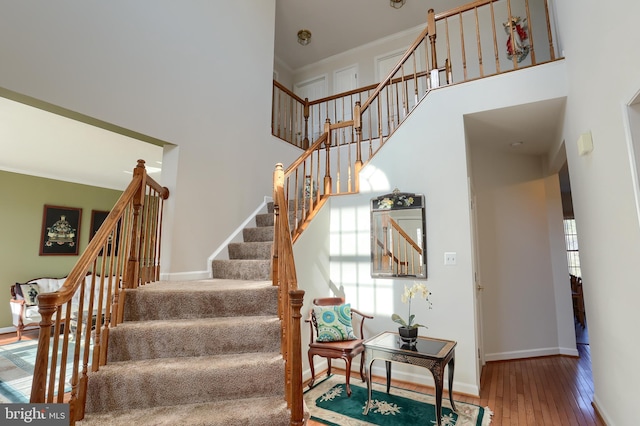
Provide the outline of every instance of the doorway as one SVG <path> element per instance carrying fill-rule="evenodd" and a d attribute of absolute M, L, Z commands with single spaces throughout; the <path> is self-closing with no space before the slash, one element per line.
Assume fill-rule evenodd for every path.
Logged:
<path fill-rule="evenodd" d="M 584 302 L 581 267 L 579 253 L 578 235 L 574 215 L 568 166 L 566 160 L 558 174 L 559 176 L 564 223 L 564 232 L 567 257 L 567 262 L 570 278 L 574 324 L 576 337 L 576 344 L 588 345 L 589 341 Z"/>

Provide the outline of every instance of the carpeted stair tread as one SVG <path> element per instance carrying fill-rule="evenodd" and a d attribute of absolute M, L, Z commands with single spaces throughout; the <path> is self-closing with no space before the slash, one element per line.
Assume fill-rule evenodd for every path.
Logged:
<path fill-rule="evenodd" d="M 288 426 L 290 422 L 290 414 L 282 397 L 264 397 L 260 398 L 244 398 L 231 401 L 219 401 L 204 403 L 157 407 L 120 412 L 113 412 L 106 414 L 88 414 L 84 420 L 75 424 L 82 426 L 111 426 L 115 425 L 168 426 L 184 425 L 195 426 L 243 426 L 247 425 L 256 426 Z"/>
<path fill-rule="evenodd" d="M 278 352 L 219 355 L 184 358 L 171 358 L 140 360 L 110 363 L 104 366 L 98 371 L 90 374 L 87 396 L 86 411 L 90 413 L 173 405 L 209 402 L 219 400 L 273 396 L 284 398 L 284 387 L 282 381 L 276 379 L 284 376 L 284 361 Z"/>
<path fill-rule="evenodd" d="M 273 242 L 271 240 L 266 242 L 253 242 L 231 243 L 228 246 L 229 259 L 246 259 L 267 260 L 271 259 L 272 253 L 271 254 Z"/>
<path fill-rule="evenodd" d="M 245 316 L 243 317 L 226 317 L 177 320 L 165 320 L 126 322 L 110 330 L 108 358 L 108 363 L 136 359 L 166 358 L 200 356 L 230 353 L 265 352 L 275 352 L 280 350 L 280 322 L 277 316 Z"/>
<path fill-rule="evenodd" d="M 144 321 L 153 320 L 207 318 L 216 317 L 277 315 L 277 288 L 271 285 L 270 281 L 242 280 L 229 280 L 214 279 L 188 282 L 158 282 L 145 285 L 133 290 L 126 290 L 124 321 Z M 258 299 L 262 303 L 255 303 Z"/>
<path fill-rule="evenodd" d="M 233 280 L 269 280 L 271 276 L 271 260 L 237 259 L 232 259 L 228 260 L 212 260 L 212 273 L 214 278 L 228 279 Z"/>
<path fill-rule="evenodd" d="M 242 232 L 243 234 L 243 242 L 273 242 L 274 228 L 273 226 L 263 226 L 261 227 L 252 227 L 244 228 Z"/>

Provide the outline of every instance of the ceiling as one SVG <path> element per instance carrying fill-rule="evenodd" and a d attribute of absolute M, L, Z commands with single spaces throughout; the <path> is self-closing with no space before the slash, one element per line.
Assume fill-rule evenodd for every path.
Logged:
<path fill-rule="evenodd" d="M 4 154 L 0 158 L 0 170 L 4 170 L 116 189 L 124 189 L 131 179 L 131 171 L 139 158 L 146 159 L 152 177 L 159 181 L 162 156 L 162 147 L 102 128 L 0 97 L 0 148 Z M 439 13 L 470 2 L 467 0 L 408 0 L 400 10 L 390 7 L 389 0 L 276 0 L 275 57 L 293 70 L 309 65 L 331 56 L 404 30 L 425 25 L 427 9 L 432 8 Z M 558 133 L 564 106 L 564 100 L 551 100 L 543 102 L 505 109 L 482 112 L 465 117 L 465 124 L 470 141 L 488 148 L 515 151 L 529 155 L 543 155 Z M 304 28 L 313 33 L 311 43 L 305 47 L 297 43 L 297 31 Z M 519 141 L 524 142 L 516 148 L 509 144 Z"/>
<path fill-rule="evenodd" d="M 427 11 L 432 8 L 437 14 L 470 2 L 472 0 L 407 0 L 404 6 L 399 9 L 391 8 L 389 0 L 276 0 L 275 56 L 292 70 L 296 70 L 302 67 L 342 52 L 411 28 L 426 25 Z M 297 34 L 300 29 L 309 29 L 312 34 L 311 42 L 305 47 L 297 43 Z"/>
<path fill-rule="evenodd" d="M 560 133 L 565 105 L 565 97 L 543 101 L 471 114 L 464 117 L 465 129 L 468 136 L 469 143 L 482 148 L 526 155 L 542 156 L 548 153 Z"/>
<path fill-rule="evenodd" d="M 131 182 L 133 169 L 136 165 L 138 159 L 144 159 L 150 176 L 157 180 L 160 174 L 163 148 L 135 138 L 111 131 L 0 96 L 0 170 L 32 175 L 47 178 L 119 190 L 123 190 Z"/>

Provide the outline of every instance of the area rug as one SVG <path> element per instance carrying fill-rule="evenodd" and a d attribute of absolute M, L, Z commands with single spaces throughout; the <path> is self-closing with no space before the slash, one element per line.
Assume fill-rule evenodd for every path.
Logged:
<path fill-rule="evenodd" d="M 27 340 L 0 346 L 0 403 L 28 403 L 30 398 L 32 382 L 38 342 L 37 340 Z M 67 363 L 67 376 L 72 370 L 72 362 Z M 68 385 L 64 391 L 71 391 Z M 73 344 L 71 344 L 70 351 L 73 351 Z"/>
<path fill-rule="evenodd" d="M 356 426 L 367 425 L 394 426 L 424 424 L 437 424 L 435 413 L 435 396 L 393 387 L 387 395 L 385 385 L 374 383 L 372 394 L 372 407 L 367 415 L 362 415 L 367 401 L 367 391 L 366 384 L 358 380 L 351 381 L 350 385 L 352 392 L 351 398 L 347 397 L 344 376 L 332 375 L 305 392 L 304 399 L 313 420 L 332 426 Z M 453 412 L 448 399 L 443 399 L 442 410 L 442 426 L 488 426 L 491 422 L 492 411 L 487 407 L 483 408 L 473 404 L 455 401 L 457 412 Z"/>

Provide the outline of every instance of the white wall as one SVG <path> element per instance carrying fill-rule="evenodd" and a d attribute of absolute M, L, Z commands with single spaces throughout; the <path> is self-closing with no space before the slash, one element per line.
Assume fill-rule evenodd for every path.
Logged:
<path fill-rule="evenodd" d="M 570 2 L 557 1 L 558 25 L 566 57 L 569 95 L 567 104 L 563 137 L 566 147 L 579 245 L 595 392 L 594 401 L 608 425 L 629 425 L 637 423 L 637 405 L 640 370 L 637 366 L 640 342 L 636 335 L 640 287 L 637 283 L 640 275 L 640 234 L 627 147 L 627 135 L 624 125 L 625 106 L 640 89 L 640 54 L 628 46 L 638 46 L 640 35 L 635 29 L 640 11 L 640 2 L 616 1 L 606 4 L 590 0 L 576 6 Z M 589 155 L 578 156 L 576 144 L 579 134 L 591 130 L 595 150 Z"/>
<path fill-rule="evenodd" d="M 432 293 L 433 308 L 429 310 L 424 303 L 416 313 L 418 321 L 430 327 L 421 334 L 458 341 L 454 390 L 476 395 L 479 388 L 479 372 L 477 368 L 473 271 L 469 213 L 468 172 L 463 116 L 470 113 L 565 96 L 564 80 L 553 77 L 564 73 L 564 63 L 559 62 L 483 80 L 433 91 L 411 115 L 361 173 L 361 194 L 335 197 L 330 202 L 330 287 L 312 269 L 298 270 L 300 287 L 313 295 L 328 295 L 330 289 L 339 289 L 354 306 L 376 317 L 366 329 L 369 336 L 397 327 L 390 319 L 392 312 L 402 313 L 408 308 L 400 299 L 405 279 L 372 279 L 370 275 L 370 232 L 369 199 L 390 192 L 396 187 L 403 191 L 422 193 L 426 198 L 428 286 Z M 551 281 L 542 297 L 549 308 L 550 316 L 545 327 L 553 337 L 551 344 L 542 336 L 535 342 L 539 346 L 559 346 L 554 299 L 556 270 L 549 266 L 551 260 L 547 254 L 547 275 Z M 400 379 L 423 383 L 430 380 L 421 369 L 397 367 L 394 375 Z M 457 266 L 443 265 L 443 254 L 450 251 L 457 252 Z M 528 312 L 521 321 L 536 322 L 540 311 Z M 296 254 L 310 259 L 314 254 L 296 246 Z M 374 374 L 384 374 L 381 366 L 374 365 Z M 546 223 L 548 212 L 543 208 L 541 220 Z M 549 253 L 550 240 L 547 236 L 545 251 Z M 519 97 L 512 96 L 517 87 Z M 544 191 L 544 181 L 540 176 L 540 183 Z M 312 297 L 304 297 L 307 304 Z"/>
<path fill-rule="evenodd" d="M 473 167 L 473 180 L 477 198 L 479 256 L 483 293 L 484 354 L 487 361 L 557 354 L 578 355 L 573 327 L 569 280 L 564 243 L 562 208 L 558 180 L 544 177 L 542 157 L 500 152 L 470 144 Z"/>
<path fill-rule="evenodd" d="M 161 180 L 171 191 L 164 240 L 173 250 L 164 252 L 163 271 L 190 277 L 206 275 L 206 259 L 272 190 L 272 171 L 277 162 L 290 163 L 300 152 L 270 136 L 275 0 L 243 0 L 224 3 L 193 0 L 188 1 L 88 2 L 68 0 L 63 2 L 4 2 L 0 16 L 0 54 L 5 64 L 0 80 L 0 86 L 178 145 L 163 161 L 170 172 Z"/>

